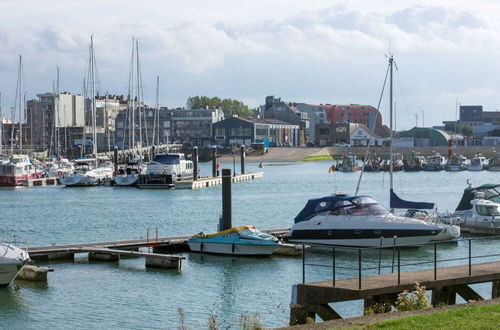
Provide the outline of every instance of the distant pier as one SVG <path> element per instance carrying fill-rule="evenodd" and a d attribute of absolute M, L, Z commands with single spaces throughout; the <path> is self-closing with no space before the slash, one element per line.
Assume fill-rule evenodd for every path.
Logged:
<path fill-rule="evenodd" d="M 175 182 L 175 189 L 198 189 L 203 188 L 210 187 L 222 184 L 222 177 L 203 177 L 198 179 L 195 181 L 191 180 L 183 181 L 179 181 Z M 254 172 L 256 173 L 237 174 L 232 177 L 232 182 L 239 182 L 252 180 L 262 178 L 264 173 L 262 172 Z"/>

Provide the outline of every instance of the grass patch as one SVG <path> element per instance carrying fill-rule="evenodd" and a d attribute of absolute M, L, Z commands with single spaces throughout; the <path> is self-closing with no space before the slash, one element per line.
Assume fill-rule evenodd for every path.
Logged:
<path fill-rule="evenodd" d="M 318 161 L 329 160 L 333 160 L 332 156 L 330 155 L 316 155 L 314 156 L 309 156 L 303 159 L 303 161 L 307 162 L 308 161 Z"/>
<path fill-rule="evenodd" d="M 500 320 L 500 304 L 495 305 L 481 306 L 467 306 L 457 309 L 444 312 L 439 312 L 428 314 L 405 317 L 398 319 L 377 322 L 368 327 L 375 329 L 498 329 Z"/>

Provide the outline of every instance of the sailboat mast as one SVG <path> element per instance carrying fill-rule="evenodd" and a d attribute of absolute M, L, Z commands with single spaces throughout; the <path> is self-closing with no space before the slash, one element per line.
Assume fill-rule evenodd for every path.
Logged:
<path fill-rule="evenodd" d="M 86 131 L 85 133 L 86 127 L 86 123 L 87 103 L 86 104 L 87 97 L 87 91 L 86 80 L 84 77 L 83 82 L 83 86 L 84 106 L 84 119 L 83 126 L 82 139 L 82 143 L 80 151 L 80 157 L 83 157 L 84 153 L 85 155 L 86 139 Z"/>
<path fill-rule="evenodd" d="M 389 59 L 390 71 L 390 191 L 393 191 L 393 60 L 394 62 L 392 54 Z"/>
<path fill-rule="evenodd" d="M 131 65 L 131 69 L 129 82 L 130 88 L 130 95 L 132 108 L 131 119 L 131 143 L 129 147 L 130 148 L 134 149 L 135 147 L 135 105 L 134 90 L 133 86 L 134 80 L 134 63 L 135 45 L 135 41 L 133 37 L 132 39 L 132 48 Z"/>
<path fill-rule="evenodd" d="M 60 67 L 56 66 L 57 71 L 56 84 L 56 94 L 54 95 L 55 99 L 55 113 L 54 117 L 55 127 L 55 145 L 56 155 L 60 155 L 60 133 L 58 128 L 60 127 L 60 117 L 59 119 L 60 113 L 59 109 L 60 105 L 59 94 L 60 93 L 59 88 L 59 68 Z"/>
<path fill-rule="evenodd" d="M 140 78 L 140 72 L 139 55 L 138 44 L 138 40 L 136 40 L 136 68 L 137 90 L 137 95 L 136 93 L 137 99 L 138 114 L 139 124 L 139 145 L 142 149 L 143 144 L 142 119 L 142 113 L 141 100 L 140 89 L 141 85 Z"/>
<path fill-rule="evenodd" d="M 93 152 L 95 159 L 95 165 L 97 168 L 97 143 L 96 120 L 96 111 L 95 88 L 95 56 L 93 42 L 93 36 L 91 36 L 91 48 L 90 46 L 91 52 L 91 86 L 92 108 L 92 114 L 93 136 Z"/>
<path fill-rule="evenodd" d="M 2 109 L 2 96 L 0 91 L 0 156 L 3 152 L 3 126 Z"/>
<path fill-rule="evenodd" d="M 19 61 L 19 101 L 20 121 L 20 126 L 19 124 L 20 130 L 20 141 L 19 150 L 21 151 L 23 147 L 23 130 L 22 125 L 24 118 L 24 105 L 22 101 L 23 90 L 22 79 L 22 57 L 20 54 Z"/>
<path fill-rule="evenodd" d="M 159 76 L 157 76 L 156 83 L 156 107 L 155 105 L 156 111 L 154 120 L 153 135 L 153 145 L 155 145 L 155 138 L 156 140 L 156 145 L 159 145 L 159 96 Z"/>

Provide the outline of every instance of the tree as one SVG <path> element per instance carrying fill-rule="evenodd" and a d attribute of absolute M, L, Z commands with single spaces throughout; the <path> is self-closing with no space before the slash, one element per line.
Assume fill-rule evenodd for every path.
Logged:
<path fill-rule="evenodd" d="M 472 134 L 472 127 L 470 126 L 463 126 L 461 129 L 461 131 L 462 135 L 467 136 L 471 136 Z"/>
<path fill-rule="evenodd" d="M 242 101 L 234 100 L 229 98 L 221 100 L 219 97 L 195 96 L 193 97 L 189 97 L 187 101 L 187 108 L 192 109 L 207 108 L 219 108 L 223 111 L 225 115 L 232 115 L 234 114 L 243 117 L 247 117 L 251 116 L 255 113 L 247 107 Z"/>

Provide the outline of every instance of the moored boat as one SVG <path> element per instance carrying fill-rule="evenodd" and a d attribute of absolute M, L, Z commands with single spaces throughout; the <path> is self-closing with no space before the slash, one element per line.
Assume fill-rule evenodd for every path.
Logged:
<path fill-rule="evenodd" d="M 453 154 L 451 157 L 449 157 L 446 163 L 445 168 L 446 171 L 462 171 L 466 170 L 468 166 L 468 162 L 467 158 L 462 155 Z"/>
<path fill-rule="evenodd" d="M 475 157 L 471 159 L 470 164 L 467 169 L 469 170 L 467 171 L 481 171 L 485 170 L 489 163 L 488 159 L 480 155 L 476 155 Z"/>
<path fill-rule="evenodd" d="M 425 167 L 422 169 L 425 171 L 440 171 L 444 169 L 444 165 L 446 164 L 446 159 L 438 153 L 435 153 L 431 156 L 427 157 L 427 163 Z"/>
<path fill-rule="evenodd" d="M 190 160 L 186 160 L 184 154 L 180 153 L 160 153 L 154 156 L 154 160 L 146 165 L 146 170 L 141 174 L 139 174 L 138 185 L 139 188 L 175 188 L 175 181 L 190 180 L 193 178 L 193 162 Z"/>
<path fill-rule="evenodd" d="M 500 171 L 500 154 L 496 153 L 495 153 L 492 158 L 489 165 L 488 170 L 491 171 Z"/>
<path fill-rule="evenodd" d="M 360 168 L 357 163 L 357 156 L 350 153 L 348 154 L 343 156 L 337 163 L 335 167 L 335 170 L 341 172 L 352 172 L 360 170 Z"/>
<path fill-rule="evenodd" d="M 7 243 L 0 243 L 0 286 L 7 286 L 16 278 L 18 274 L 27 262 L 29 262 L 29 254 L 25 251 L 11 244 Z"/>
<path fill-rule="evenodd" d="M 18 186 L 22 186 L 25 181 L 31 179 L 39 178 L 43 176 L 43 171 L 35 166 L 32 162 L 27 155 L 14 155 L 7 161 L 0 163 L 0 186 L 8 186 L 13 187 Z"/>
<path fill-rule="evenodd" d="M 73 173 L 65 174 L 59 177 L 60 183 L 68 187 L 101 185 L 113 178 L 113 164 L 109 161 L 100 161 L 95 167 L 96 159 L 80 159 L 75 161 L 75 168 Z"/>
<path fill-rule="evenodd" d="M 208 234 L 202 233 L 195 235 L 188 240 L 188 244 L 192 252 L 247 256 L 269 256 L 280 246 L 280 242 L 272 235 L 259 231 L 253 226 L 241 226 L 232 228 L 212 234 Z"/>

